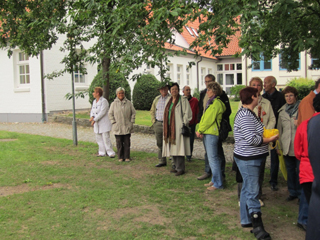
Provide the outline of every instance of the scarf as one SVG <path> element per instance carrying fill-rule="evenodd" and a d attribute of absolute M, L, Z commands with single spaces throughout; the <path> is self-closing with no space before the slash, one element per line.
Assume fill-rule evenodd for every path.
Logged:
<path fill-rule="evenodd" d="M 287 104 L 285 111 L 287 112 L 290 117 L 291 118 L 295 113 L 298 109 L 299 103 L 300 105 L 300 101 L 299 99 L 296 103 L 288 105 L 290 104 Z"/>
<path fill-rule="evenodd" d="M 215 94 L 214 96 L 210 98 L 207 102 L 205 110 L 207 109 L 210 104 L 212 104 L 213 100 L 217 97 L 216 96 Z"/>
<path fill-rule="evenodd" d="M 168 139 L 170 143 L 175 144 L 176 137 L 175 130 L 175 108 L 180 99 L 180 95 L 178 95 L 178 100 L 174 103 L 172 108 L 171 110 L 170 121 L 170 125 L 168 122 L 170 105 L 172 104 L 173 98 L 173 97 L 170 98 L 165 108 L 164 112 L 164 116 L 163 121 L 164 129 L 163 134 L 165 143 L 168 143 Z"/>

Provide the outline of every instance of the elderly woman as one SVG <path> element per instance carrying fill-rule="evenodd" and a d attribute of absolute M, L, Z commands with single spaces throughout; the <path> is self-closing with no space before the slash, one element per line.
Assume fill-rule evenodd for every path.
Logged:
<path fill-rule="evenodd" d="M 116 91 L 116 98 L 110 107 L 109 114 L 109 119 L 113 125 L 112 130 L 115 135 L 117 147 L 118 155 L 119 162 L 125 161 L 130 163 L 130 140 L 131 134 L 133 130 L 133 126 L 135 119 L 136 112 L 132 104 L 125 96 L 125 88 L 119 87 Z"/>
<path fill-rule="evenodd" d="M 106 156 L 106 153 L 109 157 L 114 158 L 116 153 L 113 150 L 112 145 L 110 139 L 111 123 L 108 117 L 109 105 L 108 101 L 103 97 L 103 91 L 101 87 L 96 87 L 92 95 L 95 99 L 93 102 L 91 111 L 90 116 L 91 116 L 90 120 L 91 124 L 94 128 L 94 131 L 96 135 L 96 140 L 98 144 L 99 148 L 99 152 L 97 156 L 100 157 Z"/>
<path fill-rule="evenodd" d="M 288 86 L 281 92 L 285 95 L 286 104 L 282 106 L 279 110 L 278 126 L 280 137 L 279 141 L 283 154 L 285 161 L 287 172 L 287 184 L 290 195 L 286 199 L 287 201 L 291 201 L 299 197 L 301 193 L 301 187 L 299 183 L 299 162 L 295 156 L 294 151 L 294 140 L 297 127 L 296 122 L 300 100 L 297 100 L 298 92 L 294 87 Z"/>
<path fill-rule="evenodd" d="M 253 110 L 263 124 L 266 129 L 271 129 L 275 128 L 276 120 L 270 101 L 266 99 L 261 96 L 261 92 L 263 87 L 263 83 L 260 77 L 254 77 L 249 81 L 249 86 L 257 89 L 258 91 L 258 104 Z M 262 188 L 264 177 L 265 169 L 265 165 L 266 161 L 264 161 L 261 165 L 259 177 L 259 199 L 261 206 L 265 206 L 261 198 L 262 194 Z M 238 183 L 238 197 L 240 200 L 240 194 L 242 186 L 242 183 Z M 238 109 L 240 109 L 243 103 L 239 102 L 239 106 Z"/>
<path fill-rule="evenodd" d="M 197 137 L 204 138 L 204 143 L 208 158 L 212 174 L 212 179 L 208 184 L 204 184 L 210 191 L 223 188 L 223 184 L 221 168 L 221 160 L 218 154 L 219 128 L 222 119 L 222 115 L 226 109 L 225 104 L 221 101 L 219 96 L 222 94 L 222 90 L 220 86 L 217 82 L 212 82 L 207 85 L 207 94 L 209 99 L 206 105 L 205 111 L 201 118 L 198 129 L 196 133 Z"/>
<path fill-rule="evenodd" d="M 173 83 L 170 88 L 171 97 L 167 99 L 165 108 L 164 112 L 163 125 L 163 150 L 162 157 L 172 157 L 174 162 L 175 169 L 173 169 L 169 172 L 175 173 L 175 176 L 179 176 L 185 173 L 185 156 L 189 155 L 191 154 L 190 147 L 190 138 L 182 135 L 181 132 L 184 123 L 187 127 L 189 122 L 192 118 L 192 111 L 189 103 L 187 98 L 179 95 L 179 87 L 178 83 Z"/>
<path fill-rule="evenodd" d="M 259 94 L 257 88 L 248 87 L 240 90 L 240 98 L 242 103 L 242 107 L 238 111 L 235 117 L 234 124 L 234 137 L 235 141 L 234 150 L 234 158 L 237 165 L 243 178 L 243 183 L 240 198 L 240 214 L 242 227 L 253 227 L 252 231 L 257 239 L 271 239 L 270 235 L 265 231 L 261 217 L 261 208 L 258 197 L 259 191 L 259 177 L 261 164 L 265 161 L 268 154 L 268 143 L 277 140 L 278 135 L 268 138 L 263 138 L 263 125 L 261 121 L 254 112 L 254 108 L 259 104 Z"/>

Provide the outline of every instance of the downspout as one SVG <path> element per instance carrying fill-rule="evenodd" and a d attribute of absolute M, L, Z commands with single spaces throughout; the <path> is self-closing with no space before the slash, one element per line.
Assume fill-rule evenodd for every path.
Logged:
<path fill-rule="evenodd" d="M 305 78 L 307 78 L 308 65 L 307 62 L 307 52 L 305 49 Z"/>
<path fill-rule="evenodd" d="M 248 73 L 247 60 L 247 56 L 245 56 L 245 86 L 247 86 L 247 77 Z"/>
<path fill-rule="evenodd" d="M 43 63 L 43 51 L 41 51 L 40 54 L 40 67 L 41 83 L 41 91 L 42 107 L 42 123 L 46 122 L 47 120 L 46 115 L 46 111 L 45 94 L 44 78 Z"/>
<path fill-rule="evenodd" d="M 197 87 L 198 91 L 200 91 L 199 86 L 199 64 L 202 60 L 202 57 L 200 56 L 201 59 L 197 62 Z"/>

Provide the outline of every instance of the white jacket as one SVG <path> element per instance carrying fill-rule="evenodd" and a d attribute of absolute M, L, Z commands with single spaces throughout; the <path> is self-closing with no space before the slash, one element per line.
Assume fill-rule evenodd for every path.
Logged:
<path fill-rule="evenodd" d="M 103 97 L 100 97 L 99 101 L 97 103 L 96 98 L 93 102 L 91 111 L 90 116 L 95 118 L 94 119 L 95 123 L 94 124 L 94 132 L 97 133 L 102 133 L 111 131 L 112 125 L 108 117 L 109 105 L 108 101 Z"/>

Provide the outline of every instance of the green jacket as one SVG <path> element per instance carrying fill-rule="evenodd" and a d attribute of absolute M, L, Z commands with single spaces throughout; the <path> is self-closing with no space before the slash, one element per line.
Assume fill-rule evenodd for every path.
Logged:
<path fill-rule="evenodd" d="M 225 104 L 220 100 L 220 97 L 216 97 L 213 102 L 213 103 L 208 106 L 201 118 L 201 120 L 199 124 L 198 132 L 201 134 L 206 134 L 215 135 L 219 136 L 219 132 L 217 124 L 218 123 L 220 128 L 220 123 L 222 119 L 222 115 L 226 110 Z"/>

